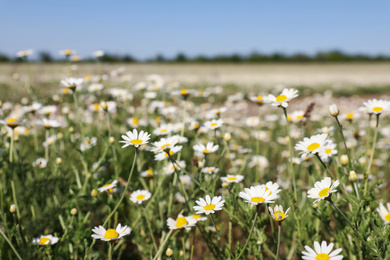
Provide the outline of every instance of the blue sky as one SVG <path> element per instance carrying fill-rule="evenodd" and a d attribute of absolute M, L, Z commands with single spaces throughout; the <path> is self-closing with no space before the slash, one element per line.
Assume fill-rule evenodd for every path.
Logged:
<path fill-rule="evenodd" d="M 390 1 L 332 0 L 304 0 L 300 1 L 286 0 L 275 1 L 267 0 L 226 1 L 214 0 L 181 1 L 175 0 L 126 1 L 78 0 L 57 0 L 53 1 L 29 0 L 0 0 L 0 52 L 14 55 L 15 51 L 32 48 L 36 51 L 45 50 L 57 55 L 59 50 L 67 48 L 74 49 L 82 56 L 90 56 L 92 52 L 100 49 L 116 54 L 128 53 L 138 58 L 152 57 L 159 53 L 169 57 L 181 52 L 191 55 L 203 54 L 208 55 L 238 53 L 246 54 L 255 51 L 266 53 L 278 51 L 286 53 L 300 52 L 311 53 L 324 50 L 338 49 L 351 53 L 380 54 L 390 54 Z"/>

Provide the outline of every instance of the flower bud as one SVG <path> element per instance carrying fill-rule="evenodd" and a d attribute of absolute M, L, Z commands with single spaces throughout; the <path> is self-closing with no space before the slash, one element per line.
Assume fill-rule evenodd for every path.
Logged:
<path fill-rule="evenodd" d="M 348 176 L 349 181 L 353 182 L 357 181 L 358 177 L 355 171 L 354 172 L 353 170 L 349 172 L 349 178 Z"/>
<path fill-rule="evenodd" d="M 341 155 L 340 159 L 340 163 L 344 166 L 348 164 L 349 160 L 348 156 L 346 155 Z"/>
<path fill-rule="evenodd" d="M 56 162 L 58 165 L 62 163 L 62 158 L 58 157 L 56 158 Z"/>
<path fill-rule="evenodd" d="M 225 182 L 223 182 L 222 185 L 223 188 L 227 188 L 229 185 L 229 183 Z"/>
<path fill-rule="evenodd" d="M 225 133 L 224 136 L 224 140 L 228 142 L 229 141 L 233 138 L 232 137 L 230 133 Z"/>
<path fill-rule="evenodd" d="M 96 197 L 98 195 L 98 191 L 95 189 L 94 188 L 91 192 L 91 196 L 94 197 Z"/>
<path fill-rule="evenodd" d="M 169 247 L 166 251 L 166 255 L 169 257 L 173 255 L 173 250 L 170 248 Z"/>
<path fill-rule="evenodd" d="M 72 126 L 69 127 L 69 132 L 73 132 L 74 131 L 74 127 Z"/>
<path fill-rule="evenodd" d="M 77 209 L 75 208 L 74 207 L 71 211 L 71 215 L 76 215 L 77 213 Z"/>
<path fill-rule="evenodd" d="M 334 105 L 329 106 L 329 112 L 331 116 L 336 117 L 338 116 L 340 112 L 336 104 L 332 104 Z"/>
<path fill-rule="evenodd" d="M 62 139 L 63 137 L 63 133 L 58 133 L 57 136 L 58 139 Z"/>
<path fill-rule="evenodd" d="M 115 138 L 111 136 L 110 138 L 109 136 L 109 143 L 111 144 L 115 142 Z"/>
<path fill-rule="evenodd" d="M 11 213 L 15 213 L 16 211 L 16 205 L 14 204 L 13 203 L 10 207 L 10 211 Z"/>

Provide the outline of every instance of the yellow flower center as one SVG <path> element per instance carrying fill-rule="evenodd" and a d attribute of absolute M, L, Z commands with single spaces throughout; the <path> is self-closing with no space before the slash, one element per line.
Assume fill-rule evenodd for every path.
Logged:
<path fill-rule="evenodd" d="M 169 155 L 168 154 L 168 153 L 165 153 L 165 157 L 168 157 L 170 154 L 171 157 L 174 153 L 174 152 L 170 150 L 169 152 Z"/>
<path fill-rule="evenodd" d="M 108 189 L 108 192 L 113 193 L 114 189 L 115 188 L 112 188 Z M 111 186 L 111 184 L 106 184 L 102 187 L 107 187 Z"/>
<path fill-rule="evenodd" d="M 320 144 L 317 143 L 313 143 L 309 145 L 307 149 L 310 151 L 314 151 L 316 149 L 320 147 Z"/>
<path fill-rule="evenodd" d="M 18 126 L 17 119 L 13 118 L 9 118 L 11 119 L 8 119 L 7 126 L 11 127 L 15 127 Z"/>
<path fill-rule="evenodd" d="M 153 176 L 153 171 L 150 169 L 148 169 L 147 172 L 148 176 Z"/>
<path fill-rule="evenodd" d="M 261 197 L 255 197 L 251 198 L 251 201 L 256 203 L 260 203 L 265 201 L 265 199 Z"/>
<path fill-rule="evenodd" d="M 209 204 L 205 206 L 204 209 L 205 210 L 210 211 L 214 209 L 215 207 L 215 205 L 213 204 Z"/>
<path fill-rule="evenodd" d="M 276 102 L 281 102 L 287 99 L 288 98 L 284 95 L 280 95 L 276 97 Z"/>
<path fill-rule="evenodd" d="M 211 152 L 207 149 L 206 149 L 202 152 L 204 153 L 206 153 L 204 154 Z"/>
<path fill-rule="evenodd" d="M 285 213 L 280 211 L 274 213 L 274 217 L 276 221 L 280 221 L 284 219 L 285 217 Z"/>
<path fill-rule="evenodd" d="M 137 119 L 139 118 L 133 118 L 132 122 L 134 125 L 138 125 L 139 120 Z"/>
<path fill-rule="evenodd" d="M 202 216 L 200 215 L 196 215 L 196 214 L 192 216 L 194 219 L 198 219 Z"/>
<path fill-rule="evenodd" d="M 187 89 L 182 89 L 180 92 L 181 95 L 186 96 L 184 95 L 189 95 L 189 93 Z"/>
<path fill-rule="evenodd" d="M 138 195 L 136 198 L 137 200 L 141 200 L 145 198 L 145 195 L 141 194 L 142 195 Z"/>
<path fill-rule="evenodd" d="M 99 105 L 100 107 L 99 103 L 95 103 L 93 106 L 94 111 L 98 111 L 99 109 Z"/>
<path fill-rule="evenodd" d="M 329 260 L 330 258 L 328 254 L 322 253 L 321 254 L 317 254 L 316 259 L 317 260 Z"/>
<path fill-rule="evenodd" d="M 65 55 L 71 55 L 72 51 L 69 49 L 67 49 L 64 51 Z"/>
<path fill-rule="evenodd" d="M 331 188 L 325 188 L 321 190 L 318 195 L 321 197 L 323 197 L 328 196 L 330 189 Z"/>
<path fill-rule="evenodd" d="M 227 178 L 229 181 L 233 181 L 238 179 L 235 177 L 229 177 Z"/>
<path fill-rule="evenodd" d="M 50 239 L 45 237 L 42 237 L 39 242 L 40 244 L 44 245 L 48 242 L 46 241 L 50 241 Z"/>
<path fill-rule="evenodd" d="M 218 125 L 218 123 L 211 123 L 212 128 L 213 127 Z"/>
<path fill-rule="evenodd" d="M 184 225 L 188 225 L 188 223 L 185 217 L 179 217 L 176 221 L 176 227 L 180 228 L 184 226 Z"/>
<path fill-rule="evenodd" d="M 372 110 L 375 112 L 380 112 L 384 109 L 381 107 L 374 107 Z"/>
<path fill-rule="evenodd" d="M 288 121 L 291 121 L 292 119 L 290 115 L 288 115 L 287 118 Z"/>
<path fill-rule="evenodd" d="M 332 149 L 329 148 L 325 150 L 326 155 L 327 154 L 331 153 Z"/>
<path fill-rule="evenodd" d="M 69 89 L 67 88 L 63 88 L 62 90 L 63 94 L 69 94 Z"/>
<path fill-rule="evenodd" d="M 257 96 L 256 99 L 259 100 L 263 100 L 263 97 L 261 96 Z"/>
<path fill-rule="evenodd" d="M 163 133 L 167 132 L 167 129 L 161 129 L 160 132 Z"/>
<path fill-rule="evenodd" d="M 349 113 L 346 115 L 346 118 L 350 120 L 353 119 L 354 115 L 355 114 Z"/>
<path fill-rule="evenodd" d="M 163 150 L 171 145 L 172 144 L 166 144 L 162 146 L 161 145 L 161 149 L 163 149 Z"/>
<path fill-rule="evenodd" d="M 134 139 L 130 141 L 131 144 L 138 145 L 142 144 L 143 141 L 139 139 Z"/>
<path fill-rule="evenodd" d="M 296 118 L 299 120 L 303 119 L 303 115 L 298 115 Z"/>
<path fill-rule="evenodd" d="M 156 123 L 160 123 L 161 122 L 161 118 L 159 117 L 155 117 L 154 119 Z"/>
<path fill-rule="evenodd" d="M 389 223 L 390 221 L 390 213 L 386 215 L 385 218 Z"/>
<path fill-rule="evenodd" d="M 117 230 L 112 229 L 108 229 L 105 233 L 104 238 L 109 239 L 115 239 L 119 237 L 119 234 L 115 231 Z"/>

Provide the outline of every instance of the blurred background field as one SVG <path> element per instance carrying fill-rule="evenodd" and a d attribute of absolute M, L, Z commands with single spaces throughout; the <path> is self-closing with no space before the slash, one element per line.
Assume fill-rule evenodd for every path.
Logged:
<path fill-rule="evenodd" d="M 202 88 L 216 86 L 221 86 L 229 93 L 236 91 L 253 92 L 270 90 L 277 86 L 293 87 L 306 91 L 307 94 L 320 93 L 326 90 L 331 90 L 337 96 L 364 95 L 378 95 L 390 93 L 390 63 L 347 63 L 325 64 L 316 63 L 304 64 L 300 63 L 286 64 L 151 64 L 112 64 L 108 63 L 98 64 L 78 64 L 75 73 L 78 77 L 84 77 L 95 73 L 99 71 L 108 76 L 119 68 L 123 68 L 122 81 L 111 82 L 105 87 L 131 87 L 137 83 L 143 81 L 149 74 L 157 74 L 161 76 L 168 82 L 177 82 L 188 88 Z M 15 101 L 28 94 L 25 86 L 26 82 L 30 82 L 35 91 L 46 97 L 58 92 L 58 79 L 66 76 L 68 67 L 64 64 L 24 63 L 13 63 L 11 64 L 0 64 L 0 86 L 3 100 L 11 100 Z"/>

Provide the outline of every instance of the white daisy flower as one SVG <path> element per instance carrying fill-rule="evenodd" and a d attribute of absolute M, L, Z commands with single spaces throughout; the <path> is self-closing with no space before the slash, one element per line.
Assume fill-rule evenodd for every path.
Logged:
<path fill-rule="evenodd" d="M 127 226 L 123 226 L 119 223 L 116 228 L 117 229 L 108 229 L 106 230 L 103 226 L 95 227 L 91 230 L 96 234 L 92 234 L 93 239 L 100 239 L 104 241 L 108 241 L 120 239 L 125 236 L 130 234 L 131 230 L 131 228 Z"/>
<path fill-rule="evenodd" d="M 212 198 L 208 195 L 206 195 L 205 199 L 201 198 L 195 202 L 199 206 L 194 206 L 193 208 L 196 212 L 196 214 L 205 214 L 207 215 L 215 213 L 215 211 L 221 211 L 224 204 L 224 202 L 225 202 L 221 196 L 216 196 L 211 199 Z"/>
<path fill-rule="evenodd" d="M 221 119 L 214 119 L 210 121 L 206 121 L 204 124 L 204 125 L 207 129 L 212 130 L 219 128 L 223 125 L 224 121 Z"/>
<path fill-rule="evenodd" d="M 271 212 L 271 216 L 275 221 L 279 222 L 282 221 L 288 217 L 288 215 L 287 215 L 290 209 L 290 206 L 286 211 L 286 212 L 283 211 L 283 207 L 280 205 L 275 205 L 274 209 L 273 210 L 270 206 L 269 208 L 270 214 Z"/>
<path fill-rule="evenodd" d="M 103 84 L 93 83 L 95 84 L 93 84 L 88 87 L 88 91 L 91 92 L 97 92 L 103 89 L 104 88 Z"/>
<path fill-rule="evenodd" d="M 332 193 L 336 192 L 335 188 L 340 184 L 339 180 L 336 180 L 331 186 L 331 178 L 329 177 L 325 177 L 324 179 L 319 182 L 314 183 L 314 188 L 313 188 L 308 191 L 308 197 L 316 200 L 312 203 L 315 203 L 321 200 L 325 200 L 326 198 L 330 197 Z"/>
<path fill-rule="evenodd" d="M 300 151 L 302 151 L 299 153 L 303 155 L 301 156 L 312 154 L 316 154 L 322 151 L 329 142 L 327 139 L 328 135 L 326 134 L 319 134 L 317 135 L 312 136 L 309 138 L 305 137 L 304 140 L 295 145 L 295 150 Z"/>
<path fill-rule="evenodd" d="M 260 168 L 260 170 L 263 170 L 269 167 L 269 162 L 267 158 L 263 156 L 259 155 L 257 156 L 252 156 L 252 158 L 251 162 L 248 163 L 248 167 L 252 168 L 255 167 L 255 166 Z"/>
<path fill-rule="evenodd" d="M 47 160 L 43 158 L 39 158 L 34 162 L 33 163 L 33 167 L 44 168 L 47 166 Z"/>
<path fill-rule="evenodd" d="M 302 259 L 307 260 L 339 260 L 343 259 L 343 255 L 339 255 L 342 250 L 341 248 L 337 249 L 332 252 L 332 250 L 334 245 L 335 244 L 331 243 L 327 245 L 326 241 L 322 241 L 321 245 L 316 241 L 315 240 L 314 245 L 315 250 L 306 245 L 305 247 L 306 251 L 302 251 L 302 255 L 303 253 Z"/>
<path fill-rule="evenodd" d="M 137 129 L 133 129 L 133 132 L 130 131 L 126 132 L 126 135 L 122 135 L 122 138 L 125 140 L 118 141 L 125 144 L 122 148 L 132 145 L 137 148 L 141 145 L 148 143 L 148 141 L 150 138 L 150 134 L 147 133 L 142 130 L 138 133 Z"/>
<path fill-rule="evenodd" d="M 203 221 L 207 220 L 207 217 L 202 217 L 202 215 L 193 214 L 195 215 L 188 216 L 188 217 L 193 219 L 197 221 Z"/>
<path fill-rule="evenodd" d="M 368 100 L 368 101 L 363 103 L 364 107 L 369 114 L 376 114 L 378 115 L 385 111 L 386 111 L 390 110 L 390 101 L 373 99 L 372 100 Z"/>
<path fill-rule="evenodd" d="M 66 79 L 61 81 L 60 84 L 62 87 L 70 89 L 73 91 L 75 91 L 76 88 L 81 86 L 84 81 L 84 79 L 82 78 L 66 78 Z"/>
<path fill-rule="evenodd" d="M 166 151 L 159 152 L 159 153 L 155 155 L 155 160 L 160 161 L 169 158 L 169 156 L 172 156 L 177 153 L 181 151 L 182 147 L 183 146 L 175 146 L 170 149 Z"/>
<path fill-rule="evenodd" d="M 185 228 L 186 230 L 190 230 L 191 228 L 192 227 L 196 225 L 197 221 L 191 217 L 184 217 L 182 214 L 178 215 L 177 219 L 175 220 L 171 218 L 168 218 L 167 223 L 169 229 L 173 230 Z"/>
<path fill-rule="evenodd" d="M 379 208 L 378 206 L 377 210 L 380 216 L 384 222 L 385 226 L 386 224 L 390 224 L 390 203 L 387 203 L 387 210 L 386 208 L 383 204 L 379 204 Z"/>
<path fill-rule="evenodd" d="M 163 138 L 158 141 L 157 141 L 152 144 L 154 147 L 150 150 L 154 152 L 159 152 L 168 151 L 178 143 L 178 139 L 175 137 L 171 137 L 167 138 Z"/>
<path fill-rule="evenodd" d="M 170 175 L 174 173 L 176 169 L 177 170 L 180 170 L 180 168 L 185 168 L 186 166 L 186 165 L 185 161 L 181 160 L 183 161 L 179 161 L 174 164 L 171 162 L 170 162 L 165 166 L 163 167 L 163 171 L 166 175 Z"/>
<path fill-rule="evenodd" d="M 62 49 L 59 53 L 62 55 L 69 56 L 75 53 L 75 50 L 67 49 L 63 50 Z"/>
<path fill-rule="evenodd" d="M 134 203 L 142 204 L 142 202 L 147 200 L 150 199 L 151 195 L 151 193 L 149 191 L 145 190 L 136 190 L 138 191 L 134 191 L 130 196 L 130 200 Z"/>
<path fill-rule="evenodd" d="M 93 147 L 96 146 L 97 142 L 97 138 L 95 137 L 85 137 L 83 142 L 80 145 L 80 150 L 83 151 L 84 151 Z"/>
<path fill-rule="evenodd" d="M 276 198 L 278 198 L 278 195 L 281 191 L 281 189 L 279 189 L 279 185 L 278 183 L 274 183 L 271 181 L 270 181 L 265 184 L 263 184 L 255 186 L 256 187 L 265 188 L 266 191 L 270 190 L 270 194 L 268 195 L 277 195 Z"/>
<path fill-rule="evenodd" d="M 252 96 L 248 98 L 251 100 L 251 101 L 257 103 L 255 104 L 262 105 L 264 102 L 264 97 L 262 95 L 258 95 L 256 96 Z"/>
<path fill-rule="evenodd" d="M 285 88 L 280 95 L 279 95 L 275 97 L 274 95 L 270 94 L 266 97 L 264 98 L 264 102 L 267 103 L 268 103 L 274 106 L 280 107 L 284 107 L 284 108 L 288 107 L 288 101 L 289 101 L 298 96 L 298 90 L 292 89 L 287 89 Z"/>
<path fill-rule="evenodd" d="M 48 115 L 53 114 L 57 111 L 57 107 L 53 105 L 48 105 L 50 106 L 46 106 L 42 107 L 39 111 L 39 114 Z"/>
<path fill-rule="evenodd" d="M 29 50 L 25 50 L 19 51 L 16 53 L 16 57 L 26 57 L 32 54 L 33 52 L 30 48 Z"/>
<path fill-rule="evenodd" d="M 58 121 L 54 120 L 50 120 L 45 118 L 43 118 L 41 122 L 38 122 L 39 125 L 43 125 L 45 128 L 49 129 L 53 128 L 57 128 L 61 126 L 61 125 Z"/>
<path fill-rule="evenodd" d="M 301 110 L 297 110 L 299 111 L 295 111 L 291 114 L 287 116 L 287 119 L 292 122 L 294 123 L 298 123 L 302 121 L 304 118 L 305 111 Z"/>
<path fill-rule="evenodd" d="M 93 52 L 93 56 L 97 58 L 99 58 L 103 56 L 104 56 L 104 51 L 101 50 Z"/>
<path fill-rule="evenodd" d="M 98 188 L 98 191 L 101 192 L 108 191 L 106 192 L 112 193 L 116 191 L 116 190 L 115 186 L 116 188 L 118 181 L 116 180 L 115 179 L 112 183 L 103 185 L 102 187 Z"/>
<path fill-rule="evenodd" d="M 168 135 L 172 132 L 173 128 L 171 124 L 162 124 L 162 125 L 158 127 L 155 130 L 154 128 L 153 134 L 156 135 L 160 136 L 161 135 Z"/>
<path fill-rule="evenodd" d="M 244 178 L 244 176 L 240 175 L 228 175 L 225 177 L 220 177 L 220 178 L 222 182 L 231 183 L 236 183 L 241 182 Z"/>
<path fill-rule="evenodd" d="M 243 198 L 247 202 L 253 205 L 263 204 L 270 203 L 274 203 L 274 201 L 277 197 L 277 194 L 272 194 L 271 190 L 265 190 L 267 189 L 263 186 L 257 186 L 255 187 L 253 186 L 249 188 L 245 188 L 245 192 L 241 192 L 239 193 L 239 197 Z"/>
<path fill-rule="evenodd" d="M 145 177 L 152 177 L 154 176 L 154 172 L 150 169 L 147 170 L 140 173 L 140 176 Z"/>
<path fill-rule="evenodd" d="M 214 143 L 212 142 L 208 142 L 206 145 L 206 146 L 202 144 L 197 144 L 193 146 L 193 149 L 197 152 L 201 153 L 206 154 L 212 153 L 218 150 L 219 146 L 220 145 L 214 145 Z"/>
<path fill-rule="evenodd" d="M 59 238 L 52 235 L 43 235 L 39 237 L 33 239 L 32 243 L 40 245 L 51 245 L 56 244 L 59 240 Z"/>
<path fill-rule="evenodd" d="M 205 167 L 203 168 L 202 168 L 201 172 L 204 173 L 211 174 L 218 173 L 219 169 L 220 168 L 212 167 Z"/>
<path fill-rule="evenodd" d="M 325 145 L 323 150 L 319 152 L 319 156 L 320 156 L 322 160 L 326 161 L 334 155 L 337 155 L 338 151 L 336 148 L 336 144 L 331 141 Z"/>

